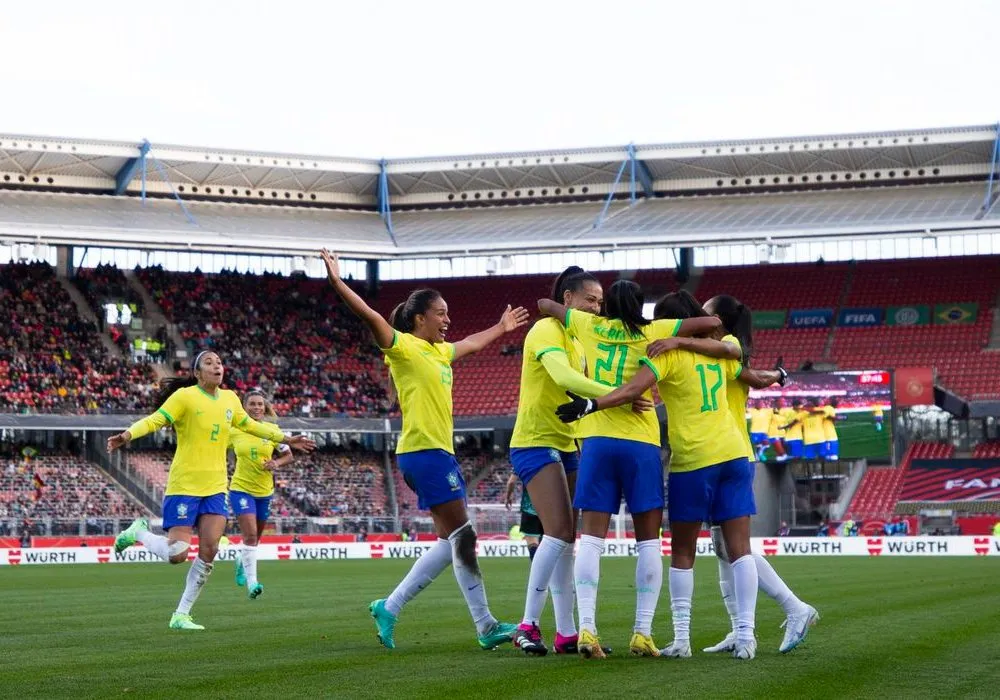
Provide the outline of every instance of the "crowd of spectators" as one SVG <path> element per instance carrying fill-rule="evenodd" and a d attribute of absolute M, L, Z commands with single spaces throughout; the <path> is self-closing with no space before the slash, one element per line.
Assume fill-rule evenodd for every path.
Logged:
<path fill-rule="evenodd" d="M 387 495 L 381 454 L 374 452 L 355 449 L 329 451 L 320 451 L 307 455 L 297 455 L 294 462 L 275 473 L 276 490 L 306 515 L 318 517 L 357 516 L 369 516 L 376 517 L 386 515 Z"/>

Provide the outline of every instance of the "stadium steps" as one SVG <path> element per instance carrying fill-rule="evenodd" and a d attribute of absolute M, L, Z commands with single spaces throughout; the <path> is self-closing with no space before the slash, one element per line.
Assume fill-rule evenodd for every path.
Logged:
<path fill-rule="evenodd" d="M 992 311 L 992 323 L 989 342 L 988 341 L 987 349 L 996 350 L 1000 350 L 1000 294 L 999 292 L 996 303 L 996 307 Z"/>
<path fill-rule="evenodd" d="M 142 298 L 144 313 L 144 323 L 148 323 L 150 328 L 144 330 L 149 334 L 154 334 L 161 328 L 166 328 L 168 335 L 176 350 L 186 350 L 186 345 L 177 330 L 176 325 L 169 323 L 164 313 L 152 296 L 132 270 L 125 270 L 124 274 L 129 286 Z"/>
<path fill-rule="evenodd" d="M 831 360 L 834 345 L 836 328 L 836 319 L 840 309 L 844 307 L 848 300 L 857 268 L 856 264 L 852 263 L 848 266 L 848 270 L 837 303 L 833 310 L 834 318 L 830 326 L 823 353 L 823 360 Z"/>
<path fill-rule="evenodd" d="M 79 289 L 67 278 L 59 274 L 57 278 L 61 286 L 66 290 L 77 309 L 80 317 L 94 324 L 96 328 L 101 328 L 102 324 L 98 320 L 94 312 Z M 110 356 L 116 358 L 122 358 L 122 354 L 120 349 L 106 332 L 99 331 L 98 334 L 102 345 Z"/>

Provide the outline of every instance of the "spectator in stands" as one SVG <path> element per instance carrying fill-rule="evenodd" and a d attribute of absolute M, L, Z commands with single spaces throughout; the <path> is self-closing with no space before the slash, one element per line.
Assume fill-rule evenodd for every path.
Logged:
<path fill-rule="evenodd" d="M 780 526 L 777 532 L 777 536 L 782 537 L 786 537 L 790 535 L 790 528 L 786 521 L 782 521 Z"/>
<path fill-rule="evenodd" d="M 829 524 L 825 521 L 821 521 L 817 529 L 816 535 L 820 537 L 825 537 L 830 536 L 830 529 Z"/>

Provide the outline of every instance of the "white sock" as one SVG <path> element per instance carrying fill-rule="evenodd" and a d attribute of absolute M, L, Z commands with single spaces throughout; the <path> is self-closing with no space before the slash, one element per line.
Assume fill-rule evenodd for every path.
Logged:
<path fill-rule="evenodd" d="M 451 544 L 448 540 L 439 538 L 433 546 L 416 560 L 408 573 L 387 598 L 385 602 L 386 609 L 395 616 L 399 615 L 404 605 L 414 598 L 417 594 L 425 588 L 452 563 L 452 553 Z"/>
<path fill-rule="evenodd" d="M 248 588 L 252 587 L 258 583 L 257 574 L 257 565 L 258 547 L 244 544 L 241 551 L 241 559 L 246 579 L 246 584 Z"/>
<path fill-rule="evenodd" d="M 752 640 L 754 637 L 755 613 L 758 585 L 758 579 L 757 568 L 751 555 L 746 555 L 731 563 L 734 580 L 734 588 L 737 607 L 737 638 L 742 641 Z"/>
<path fill-rule="evenodd" d="M 717 557 L 719 572 L 719 583 L 723 601 L 728 614 L 730 618 L 733 632 L 735 632 L 737 625 L 737 609 L 734 592 L 733 574 L 731 564 L 726 560 L 720 557 Z"/>
<path fill-rule="evenodd" d="M 690 629 L 691 609 L 694 586 L 694 574 L 693 569 L 680 569 L 669 567 L 669 589 L 671 600 L 671 607 L 674 632 L 674 641 L 690 642 Z"/>
<path fill-rule="evenodd" d="M 577 632 L 574 616 L 575 595 L 574 576 L 574 547 L 572 543 L 566 543 L 566 546 L 556 564 L 550 583 L 550 592 L 552 596 L 556 625 L 556 630 L 559 635 L 568 637 L 575 636 Z"/>
<path fill-rule="evenodd" d="M 478 635 L 482 635 L 489 631 L 497 622 L 490 612 L 486 596 L 483 578 L 479 569 L 478 562 L 473 548 L 469 564 L 463 561 L 459 551 L 464 541 L 468 547 L 468 537 L 475 538 L 475 531 L 471 523 L 467 522 L 450 534 L 448 539 L 451 544 L 453 570 L 477 629 Z"/>
<path fill-rule="evenodd" d="M 200 593 L 213 569 L 213 564 L 207 563 L 198 556 L 192 562 L 186 577 L 186 585 L 181 599 L 176 610 L 177 613 L 184 614 L 189 614 Z"/>
<path fill-rule="evenodd" d="M 597 596 L 600 574 L 600 560 L 605 548 L 605 539 L 587 535 L 582 535 L 579 541 L 579 550 L 575 560 L 574 572 L 580 628 L 596 635 L 596 608 Z"/>
<path fill-rule="evenodd" d="M 522 624 L 532 624 L 537 625 L 546 601 L 549 586 L 554 570 L 568 543 L 544 534 L 531 564 L 527 587 L 525 606 Z"/>
<path fill-rule="evenodd" d="M 167 537 L 147 531 L 141 531 L 135 538 L 144 545 L 152 554 L 165 561 L 169 560 L 168 541 Z"/>
<path fill-rule="evenodd" d="M 787 615 L 793 615 L 805 605 L 796 596 L 776 572 L 770 563 L 762 555 L 754 554 L 753 556 L 757 571 L 760 590 L 773 599 L 779 604 Z"/>
<path fill-rule="evenodd" d="M 636 613 L 634 631 L 647 636 L 651 634 L 652 621 L 655 613 L 662 584 L 663 572 L 661 546 L 660 540 L 647 540 L 638 543 L 637 547 L 638 555 L 635 578 L 636 592 Z"/>

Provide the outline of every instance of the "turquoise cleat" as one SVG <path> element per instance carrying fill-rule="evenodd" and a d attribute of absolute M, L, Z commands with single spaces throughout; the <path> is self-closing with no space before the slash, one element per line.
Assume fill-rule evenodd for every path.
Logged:
<path fill-rule="evenodd" d="M 235 561 L 235 584 L 241 587 L 246 586 L 247 580 L 241 558 L 237 558 Z"/>
<path fill-rule="evenodd" d="M 169 629 L 180 630 L 205 630 L 204 626 L 194 623 L 190 614 L 183 614 L 175 612 L 172 616 L 169 625 Z"/>
<path fill-rule="evenodd" d="M 120 553 L 136 543 L 138 533 L 149 530 L 148 523 L 148 519 L 140 517 L 134 520 L 128 528 L 118 534 L 115 540 L 114 545 L 116 553 Z"/>
<path fill-rule="evenodd" d="M 264 588 L 262 584 L 258 582 L 248 589 L 248 599 L 254 600 L 260 597 L 264 591 Z"/>
<path fill-rule="evenodd" d="M 380 643 L 388 649 L 395 649 L 394 634 L 394 629 L 398 618 L 386 609 L 384 599 L 380 599 L 370 603 L 369 610 L 371 615 L 374 620 L 377 631 L 377 636 Z"/>
<path fill-rule="evenodd" d="M 510 623 L 506 623 L 496 622 L 492 628 L 485 634 L 478 637 L 478 641 L 481 648 L 485 650 L 491 650 L 496 648 L 502 644 L 511 642 L 518 629 L 517 625 Z"/>

